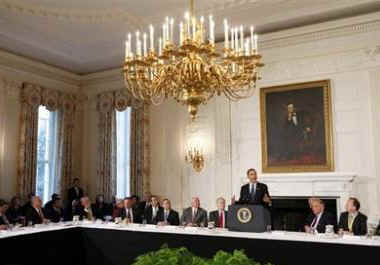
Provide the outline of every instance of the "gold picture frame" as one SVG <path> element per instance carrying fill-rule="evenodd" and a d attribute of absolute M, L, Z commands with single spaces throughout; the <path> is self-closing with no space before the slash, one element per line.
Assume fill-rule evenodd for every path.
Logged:
<path fill-rule="evenodd" d="M 291 84 L 261 88 L 260 95 L 260 109 L 261 131 L 262 155 L 262 171 L 265 173 L 314 172 L 334 171 L 333 141 L 332 124 L 331 99 L 331 90 L 330 79 L 310 82 Z"/>

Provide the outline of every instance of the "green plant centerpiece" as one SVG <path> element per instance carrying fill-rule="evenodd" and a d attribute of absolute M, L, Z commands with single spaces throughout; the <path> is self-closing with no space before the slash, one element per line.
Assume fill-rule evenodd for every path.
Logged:
<path fill-rule="evenodd" d="M 244 253 L 244 251 L 238 250 L 233 251 L 233 253 L 229 253 L 224 251 L 219 251 L 214 255 L 212 259 L 207 259 L 196 256 L 184 247 L 178 248 L 169 248 L 165 244 L 161 249 L 151 252 L 147 253 L 136 258 L 136 262 L 132 265 L 262 265 L 254 260 L 248 258 Z M 267 265 L 272 265 L 268 263 Z"/>

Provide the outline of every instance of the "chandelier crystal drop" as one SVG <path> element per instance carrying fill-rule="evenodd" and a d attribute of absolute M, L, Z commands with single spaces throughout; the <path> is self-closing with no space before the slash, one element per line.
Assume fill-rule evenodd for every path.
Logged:
<path fill-rule="evenodd" d="M 252 96 L 256 86 L 256 82 L 260 79 L 258 69 L 264 65 L 260 62 L 261 56 L 258 52 L 257 36 L 252 25 L 247 37 L 243 26 L 232 27 L 225 18 L 224 23 L 224 48 L 220 54 L 216 49 L 215 40 L 215 22 L 211 14 L 206 20 L 203 16 L 198 19 L 193 15 L 193 0 L 190 0 L 190 13 L 186 13 L 184 19 L 178 26 L 178 39 L 174 39 L 174 19 L 166 17 L 162 27 L 162 34 L 158 41 L 157 50 L 155 44 L 155 30 L 153 26 L 149 25 L 149 39 L 147 33 L 135 32 L 135 40 L 132 41 L 132 34 L 127 34 L 125 46 L 124 78 L 126 87 L 136 99 L 156 105 L 162 103 L 164 99 L 172 98 L 188 107 L 188 111 L 192 119 L 195 119 L 200 104 L 205 104 L 216 95 L 225 95 L 228 99 L 235 101 Z M 135 43 L 135 48 L 133 53 L 132 42 Z"/>

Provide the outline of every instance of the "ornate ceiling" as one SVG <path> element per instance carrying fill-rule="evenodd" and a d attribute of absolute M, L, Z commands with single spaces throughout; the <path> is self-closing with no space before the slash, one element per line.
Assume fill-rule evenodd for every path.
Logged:
<path fill-rule="evenodd" d="M 175 16 L 177 22 L 182 17 L 188 6 L 189 0 L 59 0 L 0 0 L 0 48 L 21 55 L 80 74 L 88 73 L 120 67 L 123 57 L 123 40 L 126 33 L 130 31 L 142 30 L 150 24 L 161 25 L 162 19 L 166 16 Z M 218 26 L 218 21 L 222 22 L 223 18 L 228 17 L 234 24 L 253 24 L 257 26 L 259 32 L 270 32 L 293 27 L 378 11 L 380 10 L 380 0 L 196 0 L 196 9 L 198 14 L 213 14 L 217 23 L 217 35 L 224 29 Z"/>

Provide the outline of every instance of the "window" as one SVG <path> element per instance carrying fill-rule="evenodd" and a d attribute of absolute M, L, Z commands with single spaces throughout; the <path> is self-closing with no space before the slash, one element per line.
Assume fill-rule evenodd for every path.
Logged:
<path fill-rule="evenodd" d="M 47 110 L 44 106 L 40 106 L 38 110 L 38 128 L 37 151 L 37 165 L 36 188 L 36 195 L 40 197 L 44 203 L 48 201 L 55 190 L 55 169 L 57 153 L 56 151 L 57 141 L 57 111 L 53 112 Z"/>
<path fill-rule="evenodd" d="M 130 136 L 131 114 L 131 109 L 127 108 L 126 110 L 120 112 L 116 110 L 116 135 L 117 171 L 116 186 L 117 184 L 117 191 L 116 198 L 123 198 L 130 195 Z"/>

